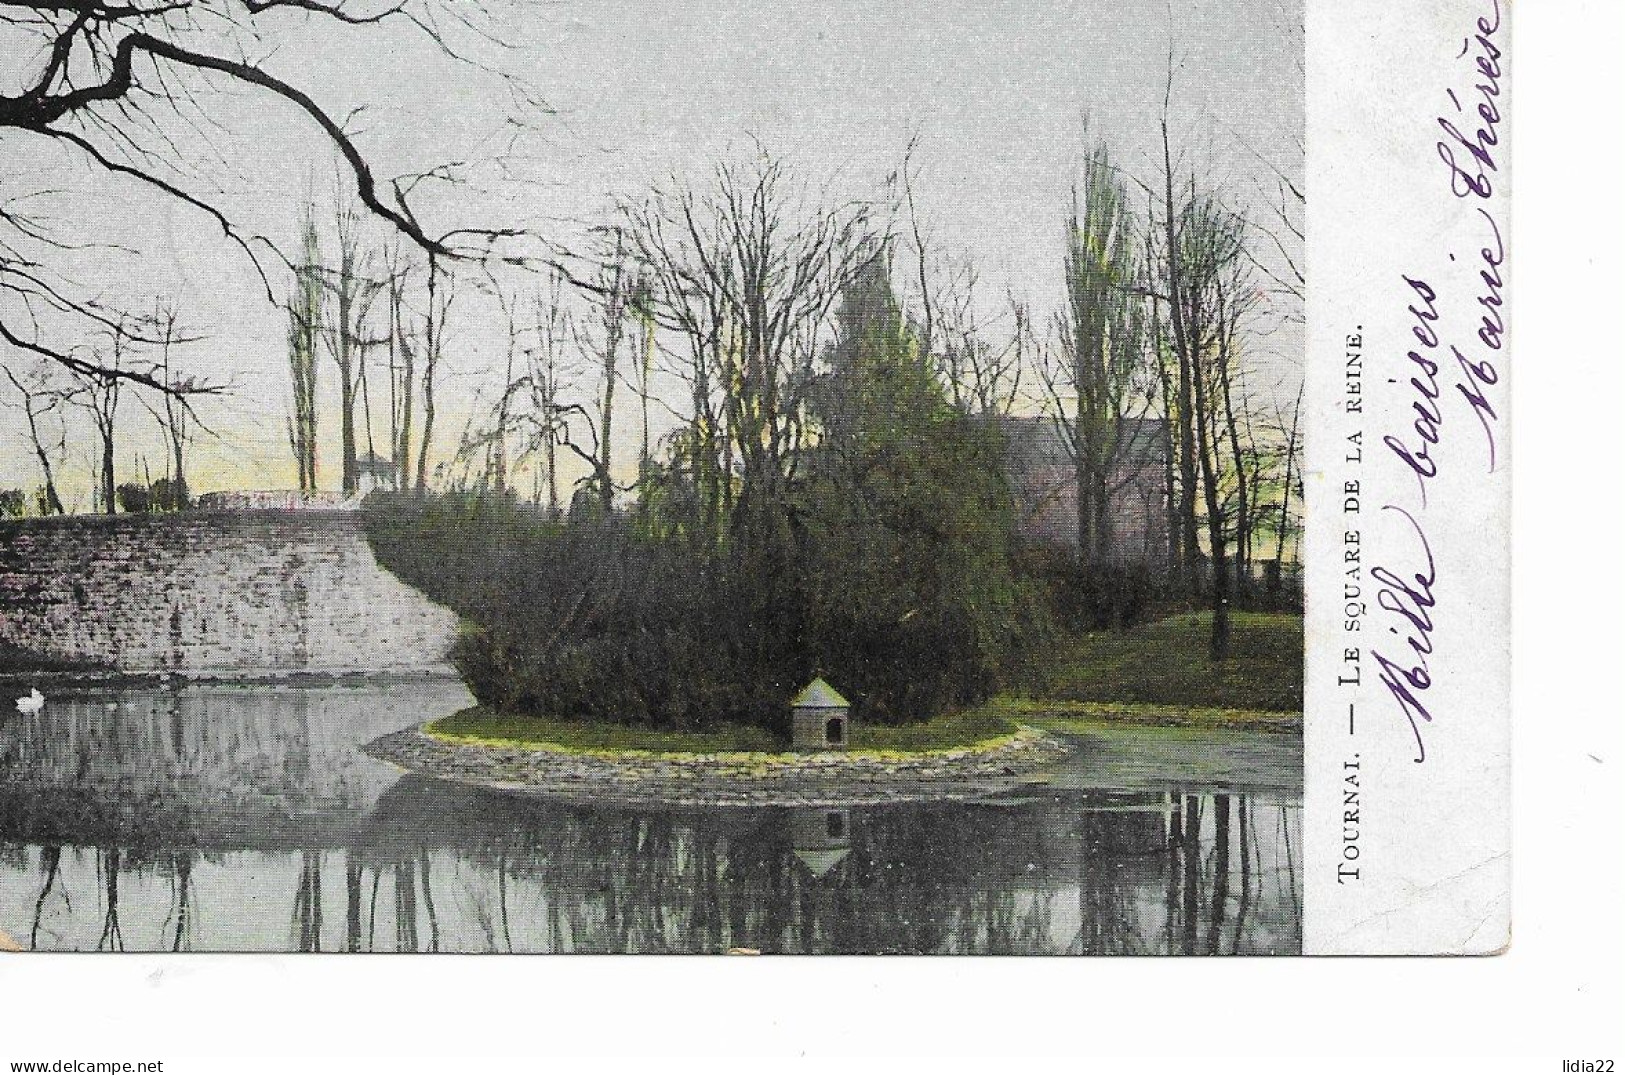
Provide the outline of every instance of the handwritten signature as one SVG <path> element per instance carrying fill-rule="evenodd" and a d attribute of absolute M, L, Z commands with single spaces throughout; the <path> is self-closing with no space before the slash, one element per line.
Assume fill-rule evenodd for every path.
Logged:
<path fill-rule="evenodd" d="M 1474 196 L 1486 200 L 1494 191 L 1489 175 L 1498 171 L 1494 151 L 1500 144 L 1499 128 L 1503 121 L 1500 109 L 1502 70 L 1500 64 L 1502 51 L 1491 39 L 1501 27 L 1501 14 L 1498 0 L 1492 0 L 1492 17 L 1481 17 L 1476 20 L 1476 33 L 1465 39 L 1459 58 L 1465 57 L 1476 46 L 1473 68 L 1480 79 L 1471 89 L 1480 98 L 1470 114 L 1455 89 L 1445 90 L 1456 109 L 1457 117 L 1438 117 L 1438 124 L 1447 136 L 1436 144 L 1437 152 L 1449 170 L 1452 192 L 1458 197 Z M 1467 122 L 1473 133 L 1463 133 L 1456 118 Z"/>
<path fill-rule="evenodd" d="M 1435 682 L 1428 660 L 1434 655 L 1438 570 L 1426 522 L 1429 484 L 1440 477 L 1440 445 L 1450 423 L 1445 403 L 1454 398 L 1464 402 L 1482 431 L 1490 472 L 1496 471 L 1500 370 L 1506 335 L 1504 267 L 1508 257 L 1502 226 L 1489 206 L 1477 205 L 1486 232 L 1474 261 L 1474 342 L 1462 344 L 1443 328 L 1441 291 L 1422 274 L 1404 274 L 1413 349 L 1406 351 L 1408 406 L 1401 412 L 1408 427 L 1385 434 L 1382 441 L 1417 483 L 1419 506 L 1415 512 L 1391 502 L 1384 507 L 1407 520 L 1425 567 L 1394 569 L 1383 563 L 1370 572 L 1380 587 L 1376 604 L 1388 614 L 1388 630 L 1403 648 L 1396 660 L 1372 648 L 1380 680 L 1409 725 L 1416 741 L 1416 763 L 1427 759 L 1422 727 L 1435 722 L 1428 695 Z M 1436 118 L 1442 135 L 1435 144 L 1454 198 L 1488 201 L 1498 185 L 1502 127 L 1502 51 L 1496 40 L 1502 21 L 1499 0 L 1490 0 L 1490 14 L 1478 17 L 1457 58 L 1469 60 L 1470 90 L 1445 89 L 1455 112 Z"/>
<path fill-rule="evenodd" d="M 1423 698 L 1434 682 L 1427 660 L 1433 653 L 1432 634 L 1435 626 L 1432 614 L 1436 601 L 1433 588 L 1437 580 L 1437 571 L 1431 546 L 1422 525 L 1413 514 L 1401 507 L 1390 504 L 1385 507 L 1406 519 L 1414 532 L 1426 565 L 1423 570 L 1398 574 L 1385 566 L 1374 567 L 1370 575 L 1380 585 L 1376 604 L 1406 624 L 1403 633 L 1399 626 L 1390 626 L 1390 632 L 1401 637 L 1411 655 L 1402 661 L 1391 660 L 1373 647 L 1372 655 L 1380 669 L 1380 679 L 1409 721 L 1417 746 L 1416 762 L 1425 761 L 1426 751 L 1421 732 L 1421 723 L 1431 723 L 1433 718 Z"/>

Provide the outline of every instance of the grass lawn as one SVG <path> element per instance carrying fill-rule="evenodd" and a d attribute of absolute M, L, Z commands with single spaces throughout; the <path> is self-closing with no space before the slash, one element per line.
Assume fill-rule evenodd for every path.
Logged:
<path fill-rule="evenodd" d="M 1301 727 L 1301 713 L 1130 702 L 1085 702 L 1050 699 L 1034 699 L 1002 696 L 988 703 L 988 709 L 1019 723 L 1031 724 L 1051 731 L 1086 732 L 1103 726 L 1146 725 L 1167 729 L 1221 729 L 1267 731 L 1295 731 Z"/>
<path fill-rule="evenodd" d="M 679 754 L 741 753 L 746 752 L 777 753 L 785 751 L 786 744 L 764 729 L 742 725 L 725 725 L 701 731 L 675 731 L 616 724 L 573 721 L 499 713 L 476 706 L 431 724 L 427 730 L 435 736 L 465 742 L 603 753 L 645 752 Z M 1018 725 L 1005 713 L 989 706 L 946 715 L 927 722 L 898 727 L 854 723 L 851 755 L 932 752 L 950 750 L 998 739 L 1013 733 Z"/>
<path fill-rule="evenodd" d="M 765 729 L 742 725 L 724 725 L 702 731 L 679 731 L 609 723 L 580 721 L 504 713 L 477 706 L 430 724 L 429 733 L 447 739 L 541 748 L 554 747 L 581 751 L 720 752 L 780 750 L 782 744 Z"/>
<path fill-rule="evenodd" d="M 1071 640 L 1033 665 L 1014 692 L 1028 699 L 1083 703 L 1126 703 L 1137 707 L 1301 713 L 1303 684 L 1303 620 L 1295 614 L 1233 612 L 1230 659 L 1215 663 L 1207 658 L 1211 616 L 1205 612 L 1180 614 L 1121 633 L 1102 632 Z"/>

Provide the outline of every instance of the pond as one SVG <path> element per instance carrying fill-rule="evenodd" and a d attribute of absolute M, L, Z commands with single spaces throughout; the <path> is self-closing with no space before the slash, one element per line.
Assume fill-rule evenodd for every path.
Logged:
<path fill-rule="evenodd" d="M 411 683 L 344 687 L 203 687 L 55 693 L 38 714 L 0 713 L 0 943 L 35 950 L 156 951 L 724 952 L 734 947 L 770 953 L 1289 954 L 1301 949 L 1301 738 L 1286 735 L 1093 728 L 1068 737 L 1072 750 L 1046 782 L 986 801 L 848 809 L 608 809 L 501 795 L 403 773 L 360 752 L 362 743 L 471 704 L 459 683 Z"/>

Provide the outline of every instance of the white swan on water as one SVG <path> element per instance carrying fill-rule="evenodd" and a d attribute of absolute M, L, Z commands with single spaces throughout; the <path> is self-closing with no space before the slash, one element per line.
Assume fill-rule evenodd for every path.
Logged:
<path fill-rule="evenodd" d="M 19 713 L 27 714 L 36 713 L 43 709 L 45 702 L 45 698 L 36 688 L 32 688 L 29 695 L 16 699 L 16 708 Z"/>

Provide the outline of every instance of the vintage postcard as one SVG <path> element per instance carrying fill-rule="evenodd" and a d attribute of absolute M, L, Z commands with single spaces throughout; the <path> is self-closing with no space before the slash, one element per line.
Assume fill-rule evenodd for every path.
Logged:
<path fill-rule="evenodd" d="M 0 7 L 0 949 L 24 952 L 282 952 L 1087 955 L 1487 954 L 1509 943 L 1509 13 L 1499 0 L 1350 4 L 1297 0 L 625 5 L 431 0 L 135 0 Z"/>

